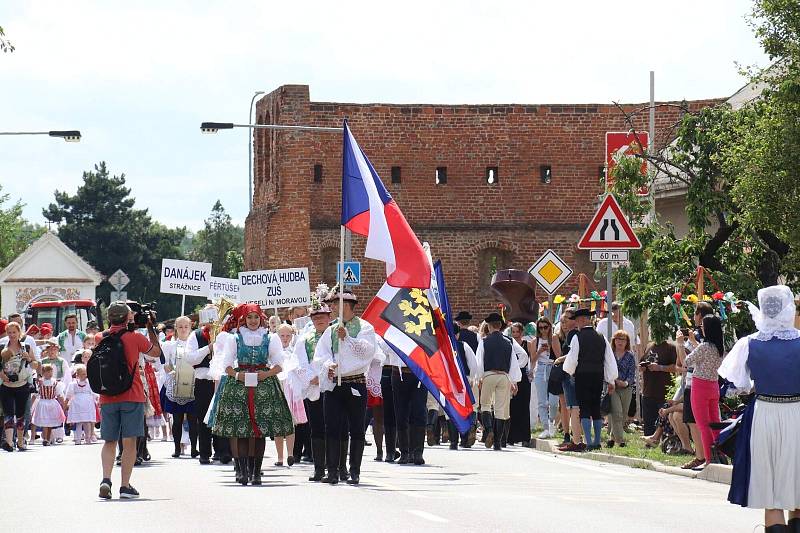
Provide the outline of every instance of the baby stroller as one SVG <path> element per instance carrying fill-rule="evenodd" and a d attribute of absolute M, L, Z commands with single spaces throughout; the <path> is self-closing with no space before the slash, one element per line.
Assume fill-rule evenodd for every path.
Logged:
<path fill-rule="evenodd" d="M 662 427 L 661 444 L 661 449 L 664 454 L 669 455 L 679 455 L 683 448 L 681 441 L 671 424 L 668 417 L 663 417 L 659 415 L 657 422 L 657 427 Z"/>
<path fill-rule="evenodd" d="M 721 402 L 721 411 L 723 420 L 718 423 L 710 423 L 711 428 L 715 430 L 720 430 L 720 434 L 712 446 L 712 462 L 719 462 L 723 464 L 727 464 L 726 457 L 732 459 L 735 457 L 736 439 L 742 420 L 741 415 L 747 406 L 753 398 L 752 394 L 738 396 L 739 404 L 732 408 L 726 405 Z M 726 382 L 721 391 L 721 398 L 724 398 L 731 385 Z"/>

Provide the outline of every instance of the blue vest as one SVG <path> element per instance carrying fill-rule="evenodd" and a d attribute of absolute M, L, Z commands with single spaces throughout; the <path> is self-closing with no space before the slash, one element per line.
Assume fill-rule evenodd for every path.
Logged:
<path fill-rule="evenodd" d="M 760 341 L 752 338 L 749 342 L 749 354 L 747 363 L 751 377 L 755 384 L 755 390 L 757 394 L 775 395 L 783 396 L 800 394 L 800 339 L 786 340 L 773 338 L 767 341 Z"/>
<path fill-rule="evenodd" d="M 257 346 L 249 346 L 245 344 L 241 334 L 237 331 L 236 335 L 237 349 L 237 365 L 260 365 L 268 363 L 270 338 L 270 334 L 264 334 L 262 338 L 262 343 Z"/>
<path fill-rule="evenodd" d="M 512 340 L 499 332 L 494 332 L 487 336 L 483 341 L 484 352 L 483 357 L 484 372 L 493 371 L 510 372 L 512 352 Z"/>

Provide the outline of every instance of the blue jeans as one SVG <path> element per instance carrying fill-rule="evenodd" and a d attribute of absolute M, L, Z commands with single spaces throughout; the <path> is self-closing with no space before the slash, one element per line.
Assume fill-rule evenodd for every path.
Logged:
<path fill-rule="evenodd" d="M 558 396 L 549 394 L 547 385 L 553 364 L 549 362 L 537 362 L 534 377 L 534 382 L 536 387 L 538 416 L 545 430 L 549 429 L 546 421 L 555 420 L 558 410 Z"/>

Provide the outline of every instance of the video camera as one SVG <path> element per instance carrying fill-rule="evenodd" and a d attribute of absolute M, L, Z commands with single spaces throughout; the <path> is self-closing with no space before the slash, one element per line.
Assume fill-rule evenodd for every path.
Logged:
<path fill-rule="evenodd" d="M 157 314 L 155 302 L 141 304 L 137 302 L 129 302 L 128 305 L 134 313 L 133 324 L 138 328 L 142 328 L 146 327 L 149 317 L 153 324 L 155 323 Z"/>

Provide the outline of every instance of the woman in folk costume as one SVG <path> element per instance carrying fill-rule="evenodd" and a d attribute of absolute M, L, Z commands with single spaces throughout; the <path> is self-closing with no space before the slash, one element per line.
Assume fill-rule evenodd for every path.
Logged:
<path fill-rule="evenodd" d="M 719 375 L 732 382 L 739 389 L 746 392 L 752 389 L 756 396 L 742 415 L 742 421 L 737 438 L 732 481 L 728 498 L 730 502 L 752 508 L 765 509 L 765 529 L 767 533 L 784 532 L 800 533 L 800 331 L 794 327 L 796 309 L 792 292 L 787 286 L 779 285 L 758 290 L 759 309 L 748 303 L 758 331 L 738 341 L 719 367 Z M 789 510 L 787 527 L 784 510 Z"/>
<path fill-rule="evenodd" d="M 240 304 L 226 323 L 226 329 L 230 331 L 237 327 L 233 334 L 225 337 L 212 362 L 212 372 L 227 376 L 224 385 L 220 384 L 220 392 L 214 419 L 213 433 L 231 439 L 231 448 L 237 451 L 237 463 L 239 467 L 238 482 L 244 486 L 249 482 L 255 485 L 261 485 L 261 468 L 267 437 L 286 436 L 293 432 L 292 416 L 277 377 L 284 363 L 282 344 L 278 336 L 271 334 L 265 329 L 266 318 L 258 304 Z"/>
<path fill-rule="evenodd" d="M 188 422 L 189 440 L 191 444 L 191 458 L 198 457 L 197 444 L 197 421 L 194 410 L 194 400 L 187 398 L 180 398 L 175 396 L 175 372 L 178 365 L 187 354 L 188 348 L 188 339 L 192 332 L 192 320 L 185 316 L 180 316 L 175 321 L 175 334 L 170 341 L 162 342 L 162 352 L 165 360 L 164 367 L 166 378 L 160 392 L 160 401 L 164 411 L 172 415 L 172 432 L 174 447 L 173 458 L 179 458 L 181 454 L 181 442 L 184 416 Z"/>

